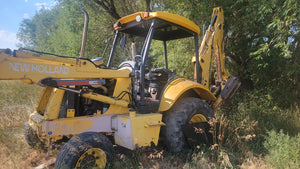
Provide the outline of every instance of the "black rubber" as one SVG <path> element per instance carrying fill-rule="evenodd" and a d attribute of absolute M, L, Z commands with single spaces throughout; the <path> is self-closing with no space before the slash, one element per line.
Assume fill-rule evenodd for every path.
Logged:
<path fill-rule="evenodd" d="M 29 146 L 30 146 L 35 149 L 40 150 L 46 150 L 46 148 L 44 144 L 40 141 L 35 131 L 30 127 L 29 123 L 28 121 L 25 125 L 24 132 L 25 139 Z"/>
<path fill-rule="evenodd" d="M 75 168 L 77 162 L 81 155 L 85 152 L 91 148 L 99 148 L 105 151 L 107 163 L 106 164 L 106 168 L 108 167 L 113 158 L 114 150 L 113 151 L 113 146 L 109 139 L 104 135 L 100 133 L 94 132 L 86 132 L 72 137 L 63 147 L 57 157 L 55 164 L 55 169 L 71 169 Z"/>
<path fill-rule="evenodd" d="M 182 125 L 188 124 L 190 120 L 193 116 L 197 114 L 201 114 L 205 116 L 207 120 L 208 121 L 209 121 L 215 118 L 213 111 L 206 102 L 205 102 L 198 98 L 188 97 L 187 98 L 183 98 L 177 102 L 175 104 L 169 111 L 165 112 L 164 116 L 163 117 L 163 122 L 167 125 L 164 127 L 162 127 L 162 135 L 164 142 L 170 152 L 181 152 L 189 149 L 190 148 L 187 142 L 183 132 L 182 129 Z"/>

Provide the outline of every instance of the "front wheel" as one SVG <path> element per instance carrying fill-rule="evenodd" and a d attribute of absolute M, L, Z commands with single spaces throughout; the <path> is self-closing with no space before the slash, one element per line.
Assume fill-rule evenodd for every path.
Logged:
<path fill-rule="evenodd" d="M 113 147 L 111 141 L 107 137 L 100 133 L 92 132 L 86 132 L 72 137 L 64 146 L 57 157 L 55 165 L 55 169 L 70 169 L 77 168 L 75 169 L 96 168 L 107 168 L 113 157 Z"/>
<path fill-rule="evenodd" d="M 206 102 L 202 101 L 201 99 L 197 98 L 187 97 L 189 98 L 184 98 L 175 103 L 175 105 L 164 115 L 163 120 L 166 126 L 162 128 L 162 135 L 165 143 L 170 152 L 180 152 L 185 150 L 189 148 L 189 145 L 185 136 L 183 129 L 184 126 L 191 124 L 199 123 L 204 124 L 205 128 L 205 137 L 211 139 L 206 139 L 205 144 L 211 144 L 212 140 L 212 136 L 208 131 L 210 127 L 208 122 L 215 118 L 213 111 Z M 188 132 L 194 132 L 193 130 Z"/>

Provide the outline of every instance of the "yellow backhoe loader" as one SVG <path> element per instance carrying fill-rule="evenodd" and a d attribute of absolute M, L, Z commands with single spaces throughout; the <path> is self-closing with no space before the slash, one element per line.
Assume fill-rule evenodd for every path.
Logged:
<path fill-rule="evenodd" d="M 86 17 L 80 56 L 76 58 L 64 57 L 52 54 L 23 49 L 16 50 L 0 49 L 0 80 L 20 80 L 29 84 L 37 84 L 44 87 L 34 112 L 30 115 L 29 120 L 25 127 L 25 137 L 29 145 L 33 147 L 46 148 L 62 140 L 68 140 L 60 151 L 55 164 L 55 168 L 82 168 L 95 167 L 104 168 L 108 166 L 113 157 L 113 144 L 133 150 L 139 147 L 149 147 L 157 144 L 161 138 L 170 152 L 179 152 L 189 147 L 193 147 L 201 143 L 212 144 L 212 137 L 209 131 L 211 127 L 209 122 L 215 119 L 213 111 L 226 99 L 230 98 L 235 92 L 241 83 L 234 77 L 229 78 L 224 65 L 225 60 L 223 31 L 224 27 L 224 20 L 222 8 L 214 8 L 211 22 L 199 49 L 198 40 L 200 29 L 195 23 L 184 17 L 166 12 L 138 12 L 120 19 L 114 24 L 114 39 L 108 60 L 105 66 L 102 58 L 95 58 L 91 60 L 84 58 L 84 53 L 88 19 L 87 13 L 83 11 Z M 195 69 L 193 81 L 178 76 L 168 68 L 167 41 L 194 37 L 195 56 L 191 58 Z M 111 67 L 117 45 L 123 35 L 145 38 L 139 54 L 135 56 L 134 60 L 122 62 L 116 70 Z M 162 45 L 164 49 L 165 68 L 149 68 L 147 64 L 152 40 L 162 41 Z M 211 79 L 215 64 L 215 83 Z M 196 132 L 194 128 L 200 128 L 202 132 Z"/>

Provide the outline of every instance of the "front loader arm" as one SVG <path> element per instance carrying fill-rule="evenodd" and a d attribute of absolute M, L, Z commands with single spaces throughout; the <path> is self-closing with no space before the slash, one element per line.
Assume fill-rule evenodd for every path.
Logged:
<path fill-rule="evenodd" d="M 87 59 L 81 58 L 75 58 L 63 57 L 50 54 L 43 53 L 26 50 L 19 50 L 12 52 L 8 49 L 0 49 L 0 80 L 21 80 L 25 82 L 31 84 L 37 84 L 42 80 L 46 78 L 57 79 L 83 79 L 116 78 L 129 77 L 129 71 L 122 70 L 118 70 L 102 69 L 96 66 L 94 63 Z"/>

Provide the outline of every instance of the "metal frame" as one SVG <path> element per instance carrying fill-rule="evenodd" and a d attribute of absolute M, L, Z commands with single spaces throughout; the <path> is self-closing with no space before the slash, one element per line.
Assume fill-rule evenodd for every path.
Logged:
<path fill-rule="evenodd" d="M 118 29 L 115 34 L 114 42 L 113 43 L 110 54 L 109 59 L 107 64 L 107 68 L 110 68 L 114 53 L 116 44 L 117 42 L 118 37 L 119 33 Z"/>
<path fill-rule="evenodd" d="M 200 71 L 199 62 L 199 58 L 198 43 L 198 35 L 196 34 L 194 35 L 195 43 L 195 49 L 196 63 L 196 79 L 193 79 L 198 83 L 199 83 L 201 82 L 200 75 L 199 69 Z"/>
<path fill-rule="evenodd" d="M 151 23 L 151 25 L 148 31 L 141 53 L 141 57 L 142 59 L 139 71 L 139 76 L 136 77 L 139 79 L 139 90 L 140 100 L 138 101 L 143 101 L 145 96 L 144 88 L 145 88 L 144 84 L 145 80 L 145 65 L 148 59 L 149 51 L 153 37 L 156 23 L 158 19 L 153 19 Z M 107 65 L 108 69 L 111 65 L 118 37 L 120 31 L 116 30 L 114 41 L 112 47 Z M 201 82 L 200 76 L 199 57 L 196 57 L 196 76 L 194 80 L 199 83 Z M 167 49 L 167 46 L 166 41 L 163 41 L 164 51 L 165 64 L 165 68 L 168 69 Z M 198 34 L 194 33 L 195 45 L 195 56 L 199 56 L 198 45 Z M 129 23 L 126 27 L 127 28 L 132 26 L 133 25 L 142 24 L 134 22 L 134 24 Z M 123 30 L 124 28 L 120 29 Z"/>
<path fill-rule="evenodd" d="M 152 40 L 153 35 L 154 33 L 154 29 L 156 21 L 156 19 L 153 19 L 150 27 L 145 41 L 146 41 L 144 45 L 141 53 L 142 61 L 140 69 L 140 82 L 139 87 L 140 97 L 140 101 L 143 101 L 144 99 L 144 87 L 145 75 L 145 64 L 148 58 L 149 51 Z"/>
<path fill-rule="evenodd" d="M 166 69 L 168 69 L 168 65 L 167 52 L 167 46 L 166 41 L 163 41 L 164 50 L 165 64 Z"/>

